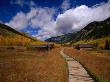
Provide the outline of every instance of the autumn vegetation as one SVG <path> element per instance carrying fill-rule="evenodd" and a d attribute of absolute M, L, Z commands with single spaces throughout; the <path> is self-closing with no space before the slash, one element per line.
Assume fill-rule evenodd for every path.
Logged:
<path fill-rule="evenodd" d="M 34 40 L 20 35 L 15 34 L 14 36 L 0 36 L 0 45 L 3 46 L 23 46 L 36 45 L 44 44 L 47 43 L 39 40 Z"/>
<path fill-rule="evenodd" d="M 54 42 L 55 48 L 48 51 L 46 50 L 41 51 L 43 50 L 34 49 L 31 47 L 29 46 L 34 46 L 48 44 L 52 44 L 54 43 L 49 43 L 42 41 L 38 40 L 38 39 L 31 36 L 25 33 L 22 33 L 11 28 L 7 26 L 3 25 L 0 24 L 0 82 L 68 82 L 68 70 L 66 61 L 64 59 L 59 52 L 60 52 L 60 45 L 55 43 Z M 110 50 L 109 52 L 110 46 L 110 36 L 106 36 L 108 37 L 104 37 L 93 39 L 82 39 L 75 42 L 71 44 L 71 46 L 75 44 L 75 45 L 80 44 L 93 44 L 95 47 L 95 49 L 78 49 L 70 48 L 66 47 L 64 51 L 64 53 L 65 53 L 71 57 L 72 57 L 81 63 L 92 77 L 98 82 L 109 82 L 110 80 L 110 75 L 109 77 L 110 71 Z M 71 43 L 69 42 L 68 42 L 67 45 Z"/>
<path fill-rule="evenodd" d="M 101 50 L 97 49 L 82 49 L 78 50 L 73 48 L 65 48 L 65 51 L 64 52 L 70 56 L 71 57 L 72 57 L 81 63 L 86 69 L 90 75 L 94 78 L 96 82 L 110 82 L 110 51 Z"/>
<path fill-rule="evenodd" d="M 48 50 L 44 50 L 44 49 L 39 50 L 36 48 L 33 49 L 33 46 L 48 44 L 46 45 L 51 44 L 53 43 L 49 43 L 42 41 L 38 40 L 38 39 L 31 36 L 25 33 L 22 33 L 11 28 L 5 25 L 0 24 L 0 82 L 67 82 L 68 80 L 68 74 L 67 65 L 64 59 L 59 53 L 60 49 L 59 46 L 60 46 L 59 44 L 55 44 L 55 49 Z"/>
<path fill-rule="evenodd" d="M 0 24 L 0 46 L 25 46 L 36 45 L 45 44 L 46 42 L 38 40 L 38 39 L 33 37 L 26 33 L 24 33 L 17 31 L 14 29 L 10 27 L 3 24 Z"/>
<path fill-rule="evenodd" d="M 68 79 L 68 74 L 67 65 L 65 61 L 61 55 L 59 53 L 60 49 L 58 48 L 48 51 L 44 51 L 30 50 L 26 49 L 23 47 L 24 48 L 9 49 L 5 49 L 1 48 L 0 51 L 0 82 L 69 82 L 67 81 Z"/>
<path fill-rule="evenodd" d="M 77 44 L 75 45 L 80 44 L 86 44 L 84 43 L 89 44 L 93 44 L 97 47 L 96 48 L 102 49 L 106 49 L 105 46 L 107 41 L 108 47 L 110 44 L 110 36 L 108 37 L 97 39 L 93 40 L 95 39 L 85 40 L 81 40 L 73 44 L 73 45 Z"/>

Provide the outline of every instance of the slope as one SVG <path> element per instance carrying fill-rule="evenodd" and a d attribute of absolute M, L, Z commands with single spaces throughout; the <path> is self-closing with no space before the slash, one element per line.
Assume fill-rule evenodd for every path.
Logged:
<path fill-rule="evenodd" d="M 18 46 L 27 46 L 33 44 L 37 45 L 41 43 L 45 43 L 42 41 L 38 40 L 35 38 L 25 33 L 24 33 L 17 31 L 14 29 L 6 25 L 2 24 L 0 24 L 0 45 L 3 46 L 15 45 Z"/>
<path fill-rule="evenodd" d="M 55 41 L 56 39 L 58 44 L 59 43 L 66 43 L 73 44 L 79 41 L 85 40 L 83 41 L 94 40 L 104 38 L 106 38 L 110 36 L 110 18 L 107 19 L 103 21 L 97 22 L 96 21 L 89 24 L 85 27 L 79 31 L 75 33 L 71 33 L 64 35 L 52 38 L 47 39 L 46 41 L 47 41 L 57 42 Z"/>

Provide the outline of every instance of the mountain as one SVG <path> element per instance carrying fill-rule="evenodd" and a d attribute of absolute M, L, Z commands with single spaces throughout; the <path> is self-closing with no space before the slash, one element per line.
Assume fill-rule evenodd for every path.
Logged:
<path fill-rule="evenodd" d="M 38 40 L 35 38 L 31 36 L 26 33 L 23 33 L 16 30 L 6 25 L 2 24 L 0 24 L 0 46 L 24 46 L 37 45 L 44 44 L 45 42 Z"/>
<path fill-rule="evenodd" d="M 110 18 L 106 19 L 105 21 L 97 22 L 93 22 L 89 24 L 84 28 L 78 32 L 77 32 L 76 36 L 77 35 L 75 39 L 81 40 L 85 39 L 89 40 L 87 39 L 95 39 L 109 36 L 110 34 Z"/>
<path fill-rule="evenodd" d="M 14 36 L 15 34 L 20 35 L 33 40 L 37 40 L 35 38 L 31 36 L 26 33 L 23 33 L 16 30 L 4 24 L 0 24 L 0 35 L 5 36 L 3 37 L 8 36 Z"/>
<path fill-rule="evenodd" d="M 110 18 L 109 18 L 105 20 L 100 22 L 96 22 L 96 21 L 89 24 L 85 27 L 79 31 L 75 33 L 71 33 L 64 35 L 56 37 L 53 37 L 46 40 L 47 41 L 61 43 L 71 42 L 69 43 L 71 44 L 81 40 L 85 40 L 96 39 L 102 38 L 110 36 Z"/>
<path fill-rule="evenodd" d="M 49 42 L 53 42 L 62 44 L 68 42 L 69 40 L 70 42 L 72 38 L 75 37 L 75 33 L 70 33 L 60 36 L 53 37 L 46 40 L 45 41 Z"/>

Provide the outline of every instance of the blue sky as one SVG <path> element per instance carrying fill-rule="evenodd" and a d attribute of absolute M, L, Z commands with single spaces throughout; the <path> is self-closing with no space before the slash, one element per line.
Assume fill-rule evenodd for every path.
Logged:
<path fill-rule="evenodd" d="M 0 3 L 0 22 L 1 22 L 12 27 L 13 28 L 20 31 L 26 32 L 33 36 L 43 40 L 48 38 L 52 36 L 55 36 L 65 34 L 71 32 L 77 31 L 77 30 L 81 29 L 89 23 L 95 21 L 100 21 L 104 20 L 109 17 L 110 17 L 110 1 L 106 0 L 1 0 Z M 99 16 L 101 12 L 102 16 Z"/>

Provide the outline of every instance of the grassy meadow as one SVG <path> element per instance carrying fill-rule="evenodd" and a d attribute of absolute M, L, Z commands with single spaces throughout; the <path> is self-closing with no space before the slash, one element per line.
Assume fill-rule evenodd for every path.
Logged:
<path fill-rule="evenodd" d="M 84 49 L 78 50 L 71 48 L 65 48 L 65 51 L 64 52 L 70 56 L 74 58 L 82 64 L 88 71 L 91 75 L 95 76 L 94 79 L 96 79 L 96 82 L 98 81 L 99 82 L 110 82 L 110 51 L 99 50 L 91 49 L 93 50 L 89 49 L 91 50 L 86 50 Z"/>
<path fill-rule="evenodd" d="M 63 58 L 59 53 L 60 48 L 56 48 L 52 50 L 48 51 L 41 51 L 33 50 L 29 49 L 29 50 L 23 47 L 21 48 L 12 49 L 8 49 L 4 48 L 6 49 L 1 48 L 0 51 L 0 82 L 68 82 L 68 74 L 67 65 Z"/>

